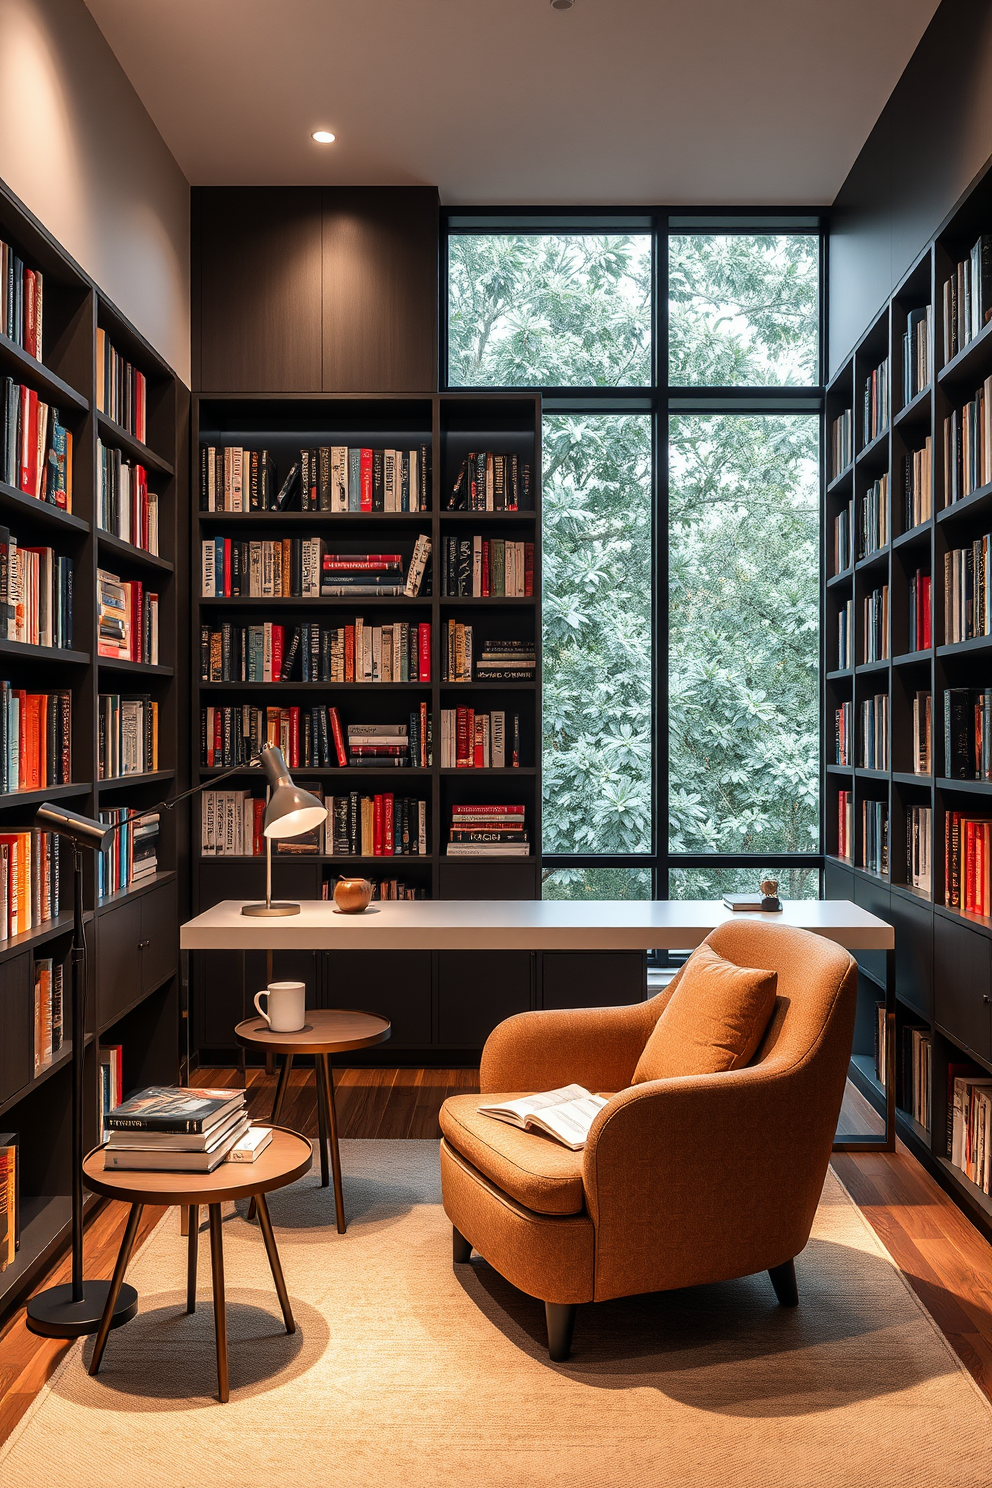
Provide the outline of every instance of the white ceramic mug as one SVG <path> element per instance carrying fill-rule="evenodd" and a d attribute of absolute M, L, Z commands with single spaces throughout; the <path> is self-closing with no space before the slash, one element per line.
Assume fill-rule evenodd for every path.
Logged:
<path fill-rule="evenodd" d="M 305 1006 L 306 988 L 305 983 L 296 981 L 273 982 L 255 995 L 254 1006 L 273 1032 L 290 1032 L 302 1030 L 305 1023 Z M 262 998 L 266 998 L 266 1009 L 259 1004 Z"/>

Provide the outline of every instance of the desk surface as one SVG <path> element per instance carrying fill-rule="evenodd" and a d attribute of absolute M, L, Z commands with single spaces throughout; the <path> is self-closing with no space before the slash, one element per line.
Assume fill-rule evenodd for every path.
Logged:
<path fill-rule="evenodd" d="M 741 915 L 725 909 L 720 901 L 425 901 L 376 903 L 366 914 L 348 915 L 337 912 L 331 901 L 302 901 L 300 915 L 282 918 L 252 918 L 240 914 L 242 901 L 223 901 L 183 925 L 179 935 L 182 950 L 637 950 L 694 948 L 716 925 L 732 919 L 754 919 L 808 929 L 853 950 L 886 950 L 894 947 L 894 930 L 889 924 L 849 901 L 785 901 L 782 913 Z"/>

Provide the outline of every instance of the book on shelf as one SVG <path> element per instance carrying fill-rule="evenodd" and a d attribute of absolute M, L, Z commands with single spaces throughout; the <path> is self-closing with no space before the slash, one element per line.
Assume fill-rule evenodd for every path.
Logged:
<path fill-rule="evenodd" d="M 403 880 L 374 878 L 370 880 L 372 887 L 372 900 L 383 902 L 409 902 L 429 899 L 430 895 L 428 888 L 422 884 L 410 884 Z M 335 879 L 325 877 L 322 884 L 322 900 L 327 901 L 333 899 Z"/>
<path fill-rule="evenodd" d="M 992 912 L 992 892 L 989 885 L 992 880 L 992 820 L 952 809 L 945 814 L 945 903 L 949 908 L 988 917 Z"/>
<path fill-rule="evenodd" d="M 273 457 L 268 449 L 254 450 L 238 446 L 202 446 L 200 453 L 200 506 L 202 511 L 284 511 L 297 504 L 299 510 L 341 513 L 354 512 L 420 512 L 430 510 L 430 448 L 425 444 L 411 449 L 377 449 L 370 447 L 323 446 L 301 449 L 280 485 Z"/>
<path fill-rule="evenodd" d="M 945 625 L 944 644 L 953 644 L 992 634 L 992 586 L 990 582 L 990 550 L 992 535 L 985 534 L 964 548 L 950 550 L 944 554 L 944 609 Z"/>
<path fill-rule="evenodd" d="M 98 326 L 96 334 L 96 399 L 98 411 L 114 421 L 142 443 L 147 443 L 147 381 L 145 375 L 115 349 L 105 330 Z"/>
<path fill-rule="evenodd" d="M 531 851 L 524 806 L 517 804 L 486 804 L 476 805 L 459 803 L 452 806 L 448 843 L 446 850 L 447 856 L 529 856 Z"/>
<path fill-rule="evenodd" d="M 498 769 L 520 767 L 520 713 L 508 714 L 502 709 L 483 713 L 467 707 L 452 708 L 441 711 L 441 767 Z"/>
<path fill-rule="evenodd" d="M 851 790 L 847 789 L 838 791 L 838 832 L 837 855 L 841 858 L 853 863 L 853 794 Z"/>
<path fill-rule="evenodd" d="M 501 1104 L 484 1104 L 477 1108 L 480 1113 L 523 1130 L 536 1130 L 574 1151 L 584 1149 L 592 1123 L 607 1103 L 606 1097 L 593 1094 L 577 1083 L 565 1087 L 509 1100 Z"/>
<path fill-rule="evenodd" d="M 863 598 L 863 637 L 862 662 L 866 664 L 888 659 L 890 639 L 889 614 L 889 586 L 884 583 Z"/>
<path fill-rule="evenodd" d="M 35 958 L 34 970 L 34 1076 L 50 1066 L 63 1047 L 64 1027 L 64 965 L 51 957 Z"/>
<path fill-rule="evenodd" d="M 845 701 L 835 711 L 835 736 L 834 763 L 843 766 L 853 766 L 852 740 L 853 736 L 853 715 L 854 705 L 852 701 Z"/>
<path fill-rule="evenodd" d="M 60 901 L 60 839 L 56 834 L 35 832 L 0 833 L 0 933 L 8 938 L 37 928 L 58 916 Z"/>
<path fill-rule="evenodd" d="M 908 312 L 906 327 L 902 337 L 903 367 L 903 404 L 907 405 L 930 384 L 932 377 L 932 360 L 933 326 L 932 305 L 927 305 Z"/>
<path fill-rule="evenodd" d="M 944 690 L 944 766 L 946 779 L 992 781 L 992 688 L 950 688 Z"/>
<path fill-rule="evenodd" d="M 473 628 L 450 619 L 447 623 L 446 644 L 443 655 L 442 680 L 450 682 L 486 682 L 535 681 L 537 660 L 535 642 L 527 640 L 508 638 L 482 641 L 476 654 Z"/>
<path fill-rule="evenodd" d="M 6 793 L 71 783 L 72 727 L 72 696 L 68 690 L 46 693 L 30 693 L 14 688 L 8 681 L 0 681 L 0 788 Z"/>
<path fill-rule="evenodd" d="M 441 680 L 450 683 L 467 683 L 473 681 L 473 658 L 474 636 L 472 625 L 468 625 L 449 619 L 446 624 L 442 654 L 442 669 Z"/>
<path fill-rule="evenodd" d="M 390 736 L 391 750 L 374 755 L 367 740 L 354 731 L 363 725 L 349 725 L 347 736 L 337 707 L 320 705 L 262 709 L 247 704 L 203 708 L 201 720 L 201 762 L 208 769 L 250 761 L 266 743 L 280 747 L 290 768 L 370 768 L 430 767 L 433 755 L 432 716 L 424 700 L 408 714 L 407 724 L 374 725 Z"/>
<path fill-rule="evenodd" d="M 951 412 L 944 420 L 944 479 L 945 507 L 953 505 L 992 480 L 992 375 L 977 389 L 973 398 Z"/>
<path fill-rule="evenodd" d="M 904 461 L 904 530 L 908 532 L 932 517 L 933 466 L 932 453 L 932 436 L 928 434 L 921 449 L 907 452 Z"/>
<path fill-rule="evenodd" d="M 441 591 L 443 597 L 530 597 L 533 593 L 534 543 L 524 541 L 512 541 L 475 535 L 442 538 Z"/>
<path fill-rule="evenodd" d="M 942 285 L 943 337 L 943 361 L 945 365 L 979 334 L 992 314 L 992 236 L 981 235 L 966 258 L 958 262 L 954 271 Z"/>
<path fill-rule="evenodd" d="M 0 308 L 0 330 L 13 342 L 41 363 L 43 357 L 43 321 L 44 277 L 42 271 L 28 266 L 11 245 L 0 241 L 0 288 L 3 298 Z"/>
<path fill-rule="evenodd" d="M 45 403 L 33 390 L 17 383 L 9 376 L 3 379 L 3 399 L 0 416 L 0 478 L 8 485 L 36 499 L 44 501 L 68 512 L 72 512 L 73 472 L 73 435 L 63 424 L 58 408 Z"/>
<path fill-rule="evenodd" d="M 852 566 L 856 558 L 855 527 L 853 516 L 854 503 L 851 499 L 839 512 L 834 521 L 833 575 L 839 574 Z"/>
<path fill-rule="evenodd" d="M 913 805 L 906 808 L 906 882 L 910 887 L 929 894 L 932 889 L 932 810 L 930 806 Z"/>
<path fill-rule="evenodd" d="M 358 616 L 353 623 L 342 626 L 325 626 L 313 621 L 294 626 L 268 622 L 244 626 L 224 621 L 217 630 L 201 625 L 200 640 L 201 682 L 242 681 L 255 684 L 292 681 L 333 683 L 430 682 L 431 622 L 395 622 L 384 625 L 370 625 Z"/>
<path fill-rule="evenodd" d="M 408 562 L 399 554 L 373 554 L 325 553 L 321 561 L 321 576 L 320 593 L 322 597 L 352 597 L 413 598 L 423 593 L 431 550 L 431 540 L 422 533 L 416 539 Z"/>
<path fill-rule="evenodd" d="M 862 851 L 860 866 L 867 871 L 883 877 L 888 877 L 888 807 L 885 801 L 866 799 L 861 802 Z"/>
<path fill-rule="evenodd" d="M 948 1098 L 950 1133 L 950 1162 L 985 1193 L 990 1193 L 990 1177 L 992 1173 L 992 1077 L 975 1072 L 948 1079 Z M 957 1066 L 949 1065 L 949 1076 Z"/>
<path fill-rule="evenodd" d="M 147 591 L 141 581 L 121 581 L 117 575 L 98 568 L 97 573 L 97 617 L 98 621 L 97 650 L 99 656 L 159 665 L 159 601 L 157 593 Z"/>
<path fill-rule="evenodd" d="M 126 695 L 101 693 L 98 697 L 98 735 L 97 766 L 99 779 L 113 779 L 124 776 L 156 772 L 159 767 L 159 704 L 148 694 Z"/>
<path fill-rule="evenodd" d="M 909 608 L 908 623 L 908 650 L 913 651 L 928 650 L 932 644 L 932 589 L 931 576 L 919 568 L 910 578 L 908 589 Z"/>
<path fill-rule="evenodd" d="M 930 775 L 932 768 L 932 696 L 929 690 L 919 690 L 914 693 L 912 707 L 912 720 L 913 772 L 922 775 Z"/>
<path fill-rule="evenodd" d="M 119 449 L 105 444 L 97 438 L 97 483 L 96 500 L 97 526 L 121 539 L 154 555 L 159 555 L 159 514 L 157 493 L 149 489 L 147 472 L 141 464 L 130 460 Z"/>
<path fill-rule="evenodd" d="M 857 540 L 857 558 L 864 558 L 886 546 L 889 540 L 888 510 L 889 506 L 889 480 L 887 472 L 873 482 L 860 496 L 858 505 L 859 517 Z"/>
<path fill-rule="evenodd" d="M 325 800 L 328 812 L 323 831 L 323 852 L 326 857 L 429 856 L 428 833 L 429 804 L 425 799 L 394 795 L 391 791 L 366 796 L 353 791 L 346 794 L 329 796 Z"/>
<path fill-rule="evenodd" d="M 123 1098 L 122 1073 L 123 1047 L 119 1044 L 112 1045 L 100 1045 L 98 1051 L 98 1074 L 97 1093 L 98 1115 L 98 1131 L 104 1134 L 109 1113 L 120 1105 Z"/>
<path fill-rule="evenodd" d="M 884 1089 L 887 1085 L 888 1024 L 885 1003 L 879 1000 L 875 1005 L 874 1038 L 874 1063 L 875 1075 L 878 1082 Z"/>
<path fill-rule="evenodd" d="M 0 1273 L 12 1264 L 20 1244 L 21 1206 L 21 1179 L 19 1134 L 14 1131 L 0 1131 Z"/>
<path fill-rule="evenodd" d="M 838 613 L 838 670 L 850 670 L 854 664 L 854 598 L 848 598 L 840 607 Z"/>
<path fill-rule="evenodd" d="M 860 710 L 861 716 L 860 763 L 862 768 L 881 771 L 888 771 L 889 749 L 889 700 L 887 694 L 877 694 L 862 700 Z"/>
<path fill-rule="evenodd" d="M 28 644 L 72 649 L 73 560 L 47 547 L 24 546 L 8 527 L 0 526 L 0 613 L 5 619 L 4 635 L 6 639 Z"/>
<path fill-rule="evenodd" d="M 870 374 L 864 383 L 863 396 L 862 445 L 870 444 L 887 426 L 889 419 L 889 363 L 887 357 Z"/>
<path fill-rule="evenodd" d="M 97 854 L 97 895 L 102 898 L 150 878 L 159 870 L 157 857 L 160 827 L 160 813 L 148 812 L 128 820 L 130 813 L 128 807 L 100 810 L 99 819 L 106 824 L 119 826 L 112 836 L 109 845 Z"/>
<path fill-rule="evenodd" d="M 830 438 L 830 478 L 834 479 L 839 475 L 853 462 L 853 413 L 851 409 L 846 409 L 831 423 Z"/>
<path fill-rule="evenodd" d="M 446 501 L 446 510 L 497 511 L 528 510 L 532 508 L 530 464 L 511 452 L 478 451 L 469 453 L 463 460 Z"/>
<path fill-rule="evenodd" d="M 201 597 L 296 598 L 317 598 L 320 594 L 323 545 L 320 538 L 287 537 L 282 539 L 263 540 L 218 537 L 201 540 Z"/>
<path fill-rule="evenodd" d="M 929 1131 L 931 1126 L 932 1053 L 932 1037 L 926 1023 L 903 1021 L 900 1030 L 899 1062 L 897 1068 L 897 1103 L 922 1127 Z"/>

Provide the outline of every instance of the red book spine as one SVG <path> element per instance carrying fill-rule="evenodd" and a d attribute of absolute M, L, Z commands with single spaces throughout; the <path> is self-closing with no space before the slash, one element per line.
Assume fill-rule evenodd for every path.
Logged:
<path fill-rule="evenodd" d="M 372 511 L 373 457 L 373 451 L 369 448 L 362 448 L 361 452 L 360 475 L 360 510 L 365 511 Z"/>
<path fill-rule="evenodd" d="M 280 681 L 284 653 L 285 631 L 283 625 L 273 624 L 271 628 L 272 646 L 272 681 Z"/>
<path fill-rule="evenodd" d="M 481 769 L 484 765 L 484 748 L 483 731 L 484 725 L 481 717 L 477 719 L 473 713 L 472 722 L 473 750 L 473 766 Z"/>
<path fill-rule="evenodd" d="M 383 795 L 383 854 L 387 856 L 394 856 L 395 844 L 394 840 L 395 818 L 395 799 L 392 792 Z"/>
<path fill-rule="evenodd" d="M 456 767 L 468 767 L 471 763 L 468 738 L 468 724 L 469 708 L 458 706 L 456 712 Z"/>
<path fill-rule="evenodd" d="M 453 814 L 468 816 L 506 815 L 523 817 L 525 813 L 525 807 L 521 805 L 512 805 L 492 804 L 482 805 L 460 804 L 453 808 Z"/>
<path fill-rule="evenodd" d="M 328 708 L 329 721 L 337 757 L 337 765 L 342 768 L 347 766 L 348 760 L 343 731 L 338 707 L 333 706 Z"/>
<path fill-rule="evenodd" d="M 300 768 L 300 706 L 292 706 L 289 710 L 290 740 L 290 769 Z"/>
<path fill-rule="evenodd" d="M 355 682 L 355 625 L 347 625 L 344 630 L 344 681 L 349 682 Z"/>
<path fill-rule="evenodd" d="M 253 804 L 252 856 L 262 856 L 264 851 L 264 842 L 262 829 L 264 817 L 265 803 L 261 798 L 254 798 Z"/>
<path fill-rule="evenodd" d="M 21 390 L 21 441 L 20 464 L 20 488 L 27 494 L 34 495 L 37 464 L 37 411 L 38 399 L 36 394 L 22 385 Z"/>
<path fill-rule="evenodd" d="M 964 911 L 969 912 L 974 912 L 974 823 L 971 819 L 965 822 L 964 881 Z"/>
<path fill-rule="evenodd" d="M 431 622 L 423 622 L 418 625 L 418 682 L 431 682 Z"/>
<path fill-rule="evenodd" d="M 24 275 L 24 348 L 29 354 L 38 358 L 40 354 L 37 335 L 37 284 L 35 271 L 25 268 Z"/>
<path fill-rule="evenodd" d="M 373 797 L 373 856 L 383 856 L 383 797 L 380 793 Z"/>
<path fill-rule="evenodd" d="M 534 543 L 526 542 L 524 546 L 524 597 L 533 596 Z"/>

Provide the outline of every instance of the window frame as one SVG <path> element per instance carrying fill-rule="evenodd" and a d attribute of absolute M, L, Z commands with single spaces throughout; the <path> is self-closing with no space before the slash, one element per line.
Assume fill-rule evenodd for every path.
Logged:
<path fill-rule="evenodd" d="M 823 590 L 822 486 L 825 439 L 825 366 L 827 323 L 828 217 L 817 209 L 724 207 L 690 212 L 684 207 L 578 209 L 563 207 L 505 209 L 479 206 L 442 208 L 439 253 L 438 387 L 446 391 L 471 391 L 448 381 L 449 238 L 468 234 L 629 233 L 651 235 L 653 273 L 650 384 L 630 387 L 503 387 L 480 385 L 479 390 L 511 393 L 528 391 L 541 395 L 542 415 L 589 412 L 650 414 L 652 439 L 652 697 L 653 701 L 652 770 L 653 851 L 642 854 L 587 854 L 541 853 L 541 873 L 558 868 L 649 869 L 654 900 L 668 900 L 670 868 L 782 868 L 804 866 L 819 868 L 822 885 L 824 827 L 822 789 L 820 795 L 819 849 L 805 853 L 674 853 L 668 849 L 669 744 L 667 703 L 669 674 L 668 553 L 669 490 L 668 445 L 669 418 L 675 413 L 816 414 L 819 420 L 821 513 L 819 586 Z M 723 387 L 668 383 L 669 313 L 668 289 L 669 237 L 692 234 L 747 235 L 767 233 L 815 236 L 819 239 L 818 380 L 815 386 L 767 387 Z M 820 727 L 818 773 L 823 780 L 823 731 Z M 819 651 L 820 677 L 824 667 L 821 635 Z"/>

